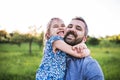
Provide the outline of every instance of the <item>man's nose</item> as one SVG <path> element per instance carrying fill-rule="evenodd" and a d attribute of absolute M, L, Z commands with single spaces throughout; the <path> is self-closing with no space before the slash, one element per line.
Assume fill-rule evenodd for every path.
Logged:
<path fill-rule="evenodd" d="M 75 32 L 76 31 L 75 27 L 69 28 L 70 31 L 74 31 Z"/>

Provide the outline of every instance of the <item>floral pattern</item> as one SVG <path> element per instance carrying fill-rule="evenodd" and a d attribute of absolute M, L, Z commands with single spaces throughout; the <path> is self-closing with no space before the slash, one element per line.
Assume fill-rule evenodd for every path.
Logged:
<path fill-rule="evenodd" d="M 37 71 L 36 76 L 36 80 L 64 80 L 65 78 L 66 64 L 66 54 L 63 52 L 59 50 L 55 53 L 53 52 L 52 43 L 57 40 L 62 40 L 64 39 L 59 36 L 52 36 L 46 43 L 45 50 L 44 51 L 44 55 L 41 63 Z"/>

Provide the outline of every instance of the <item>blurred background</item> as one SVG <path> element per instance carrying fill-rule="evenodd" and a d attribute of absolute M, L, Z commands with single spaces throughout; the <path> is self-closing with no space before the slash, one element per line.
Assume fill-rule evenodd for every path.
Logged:
<path fill-rule="evenodd" d="M 105 76 L 105 80 L 120 80 L 120 68 L 119 70 L 120 62 L 120 28 L 119 30 L 120 24 L 120 1 L 118 0 L 65 0 L 35 0 L 3 0 L 5 1 L 0 1 L 0 80 L 33 80 L 35 79 L 35 75 L 41 61 L 43 54 L 44 41 L 43 38 L 44 31 L 49 20 L 54 17 L 57 17 L 62 18 L 66 25 L 67 26 L 73 17 L 79 16 L 83 17 L 87 23 L 89 28 L 88 39 L 86 43 L 91 52 L 92 57 L 96 59 L 100 64 L 103 70 Z"/>

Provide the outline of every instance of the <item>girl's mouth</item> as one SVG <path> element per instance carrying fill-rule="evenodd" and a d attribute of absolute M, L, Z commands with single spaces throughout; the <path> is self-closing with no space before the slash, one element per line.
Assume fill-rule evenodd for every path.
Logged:
<path fill-rule="evenodd" d="M 62 37 L 64 37 L 64 31 L 59 31 L 57 34 Z"/>

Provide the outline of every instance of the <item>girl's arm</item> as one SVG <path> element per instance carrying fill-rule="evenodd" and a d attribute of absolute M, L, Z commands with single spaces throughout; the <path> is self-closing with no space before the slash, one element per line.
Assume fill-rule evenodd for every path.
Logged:
<path fill-rule="evenodd" d="M 61 40 L 57 40 L 53 42 L 53 51 L 55 52 L 56 49 L 59 49 L 64 52 L 72 56 L 79 58 L 85 57 L 86 55 L 84 57 L 83 54 L 80 53 L 82 52 L 77 52 L 77 50 L 73 50 L 72 47 L 73 46 L 68 45 L 68 44 Z M 86 53 L 85 52 L 85 54 L 86 54 Z M 88 55 L 87 54 L 87 56 L 88 56 Z"/>

